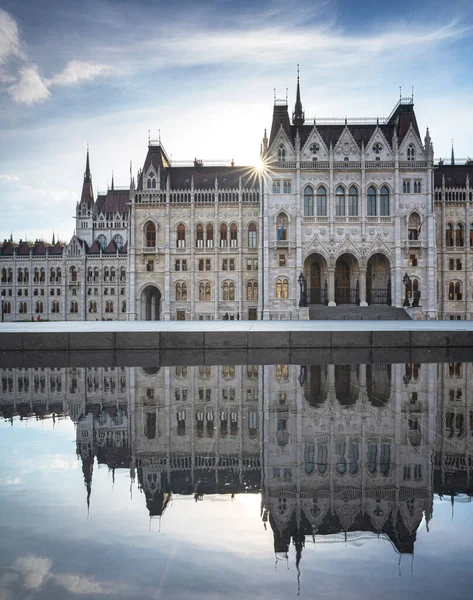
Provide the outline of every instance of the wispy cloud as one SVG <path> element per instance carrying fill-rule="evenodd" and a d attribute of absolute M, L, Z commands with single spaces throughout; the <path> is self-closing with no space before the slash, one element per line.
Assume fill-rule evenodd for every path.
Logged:
<path fill-rule="evenodd" d="M 110 73 L 111 69 L 109 65 L 88 62 L 80 60 L 71 60 L 62 71 L 49 78 L 42 76 L 38 65 L 34 63 L 24 64 L 20 66 L 14 65 L 8 71 L 7 67 L 11 59 L 15 58 L 22 62 L 27 62 L 27 56 L 20 37 L 17 22 L 5 11 L 0 8 L 0 84 L 4 84 L 5 88 L 15 102 L 30 105 L 47 100 L 51 95 L 51 89 L 55 86 L 72 86 L 80 84 Z"/>

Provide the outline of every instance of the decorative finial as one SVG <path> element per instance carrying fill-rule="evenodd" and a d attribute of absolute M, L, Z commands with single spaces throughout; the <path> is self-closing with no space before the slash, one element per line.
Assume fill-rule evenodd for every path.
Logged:
<path fill-rule="evenodd" d="M 150 145 L 150 130 L 148 130 L 148 145 Z"/>
<path fill-rule="evenodd" d="M 412 101 L 414 101 L 414 87 L 412 84 Z"/>
<path fill-rule="evenodd" d="M 274 95 L 274 101 L 276 101 L 276 88 L 273 89 Z"/>
<path fill-rule="evenodd" d="M 160 128 L 158 131 L 158 136 L 159 142 L 161 145 L 161 137 Z"/>
<path fill-rule="evenodd" d="M 286 105 L 288 102 L 288 88 L 286 88 Z"/>
<path fill-rule="evenodd" d="M 451 159 L 451 165 L 455 165 L 454 148 L 453 142 L 453 138 L 452 137 L 452 142 Z"/>
<path fill-rule="evenodd" d="M 112 168 L 111 188 L 112 192 L 114 189 L 114 172 Z"/>
<path fill-rule="evenodd" d="M 399 100 L 401 100 L 402 95 L 401 86 L 399 86 Z"/>

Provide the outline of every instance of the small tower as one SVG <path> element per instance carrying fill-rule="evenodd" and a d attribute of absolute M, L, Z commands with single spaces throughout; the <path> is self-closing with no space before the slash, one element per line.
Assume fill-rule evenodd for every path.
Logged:
<path fill-rule="evenodd" d="M 453 139 L 452 140 L 451 158 L 451 165 L 454 166 L 455 164 L 454 147 L 453 143 Z"/>
<path fill-rule="evenodd" d="M 302 126 L 305 121 L 305 115 L 302 106 L 300 95 L 299 67 L 299 64 L 297 67 L 297 89 L 295 107 L 292 116 L 292 122 L 294 126 Z"/>
<path fill-rule="evenodd" d="M 76 235 L 90 246 L 92 245 L 94 236 L 93 229 L 93 219 L 94 199 L 91 173 L 90 169 L 89 150 L 87 146 L 86 166 L 82 189 L 81 198 L 76 207 Z"/>

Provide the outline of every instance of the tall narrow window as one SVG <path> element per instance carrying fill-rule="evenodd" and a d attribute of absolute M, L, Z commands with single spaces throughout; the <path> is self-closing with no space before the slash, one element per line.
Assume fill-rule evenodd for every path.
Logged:
<path fill-rule="evenodd" d="M 387 187 L 383 186 L 380 191 L 380 216 L 389 216 L 390 212 L 389 201 L 389 191 Z"/>
<path fill-rule="evenodd" d="M 345 216 L 345 191 L 343 187 L 342 186 L 338 186 L 336 190 L 335 216 Z"/>
<path fill-rule="evenodd" d="M 277 230 L 276 232 L 277 236 L 277 240 L 279 240 L 283 241 L 287 240 L 287 216 L 283 213 L 278 216 L 277 223 Z"/>
<path fill-rule="evenodd" d="M 154 223 L 152 222 L 148 222 L 145 229 L 146 233 L 146 246 L 149 247 L 155 247 L 156 245 L 156 227 Z"/>
<path fill-rule="evenodd" d="M 278 161 L 281 162 L 285 162 L 286 153 L 285 150 L 284 146 L 281 144 L 278 149 Z"/>
<path fill-rule="evenodd" d="M 349 216 L 358 216 L 358 192 L 355 186 L 351 186 L 349 190 L 348 203 L 348 212 Z"/>
<path fill-rule="evenodd" d="M 214 237 L 214 232 L 213 225 L 209 223 L 206 227 L 206 235 L 207 247 L 213 247 Z"/>
<path fill-rule="evenodd" d="M 458 223 L 455 227 L 455 246 L 459 247 L 463 247 L 464 245 L 464 228 L 462 223 Z"/>
<path fill-rule="evenodd" d="M 273 181 L 273 193 L 275 194 L 279 194 L 280 192 L 280 182 L 278 181 Z"/>
<path fill-rule="evenodd" d="M 319 186 L 317 190 L 317 216 L 327 216 L 327 199 L 326 190 L 323 186 Z"/>
<path fill-rule="evenodd" d="M 291 181 L 284 181 L 284 193 L 288 194 L 291 193 Z"/>
<path fill-rule="evenodd" d="M 409 144 L 408 148 L 407 149 L 407 160 L 410 161 L 414 161 L 415 159 L 415 149 L 413 145 L 414 144 Z"/>
<path fill-rule="evenodd" d="M 454 237 L 453 239 L 454 228 L 452 223 L 448 223 L 446 226 L 445 234 L 446 246 L 451 248 L 454 244 Z"/>
<path fill-rule="evenodd" d="M 377 215 L 376 204 L 376 189 L 372 186 L 371 185 L 368 189 L 367 198 L 367 215 L 370 216 L 375 216 Z"/>
<path fill-rule="evenodd" d="M 237 229 L 237 225 L 233 222 L 230 227 L 230 246 L 233 247 L 237 247 L 238 243 Z"/>
<path fill-rule="evenodd" d="M 196 227 L 196 247 L 203 247 L 204 245 L 204 230 L 203 225 L 199 223 Z"/>
<path fill-rule="evenodd" d="M 251 248 L 256 248 L 257 246 L 257 229 L 255 223 L 250 223 L 248 227 L 248 247 Z"/>
<path fill-rule="evenodd" d="M 307 216 L 313 216 L 314 214 L 314 197 L 312 188 L 309 186 L 307 186 L 304 191 L 304 215 Z"/>
<path fill-rule="evenodd" d="M 176 293 L 175 294 L 176 301 L 178 302 L 182 300 L 182 294 L 181 283 L 177 282 L 175 288 Z"/>
<path fill-rule="evenodd" d="M 180 248 L 184 248 L 186 244 L 185 239 L 185 225 L 181 223 L 177 227 L 177 247 Z"/>
<path fill-rule="evenodd" d="M 220 246 L 223 247 L 227 247 L 228 243 L 227 240 L 227 234 L 228 232 L 226 223 L 222 223 L 220 227 Z"/>

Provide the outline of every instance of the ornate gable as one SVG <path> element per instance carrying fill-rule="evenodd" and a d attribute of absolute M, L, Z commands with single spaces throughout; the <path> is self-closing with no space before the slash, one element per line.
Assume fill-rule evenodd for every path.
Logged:
<path fill-rule="evenodd" d="M 361 151 L 357 144 L 349 129 L 346 125 L 338 140 L 335 146 L 334 151 L 334 161 L 343 161 L 347 157 L 351 160 L 361 160 Z"/>
<path fill-rule="evenodd" d="M 316 126 L 315 125 L 302 149 L 301 155 L 302 161 L 311 161 L 315 158 L 320 161 L 329 161 L 329 150 L 326 145 Z"/>
<path fill-rule="evenodd" d="M 390 144 L 379 127 L 377 126 L 365 148 L 365 156 L 367 160 L 374 161 L 378 159 L 382 161 L 391 160 L 393 159 L 393 155 Z"/>
<path fill-rule="evenodd" d="M 279 130 L 275 137 L 273 142 L 269 150 L 269 161 L 280 161 L 280 149 L 282 148 L 284 151 L 284 161 L 295 161 L 295 153 L 294 148 L 290 139 L 281 125 Z"/>
<path fill-rule="evenodd" d="M 401 143 L 399 149 L 399 156 L 401 161 L 414 160 L 426 160 L 424 148 L 422 142 L 415 129 L 411 123 L 407 133 Z M 412 158 L 411 152 L 410 148 L 414 148 L 414 158 Z"/>

